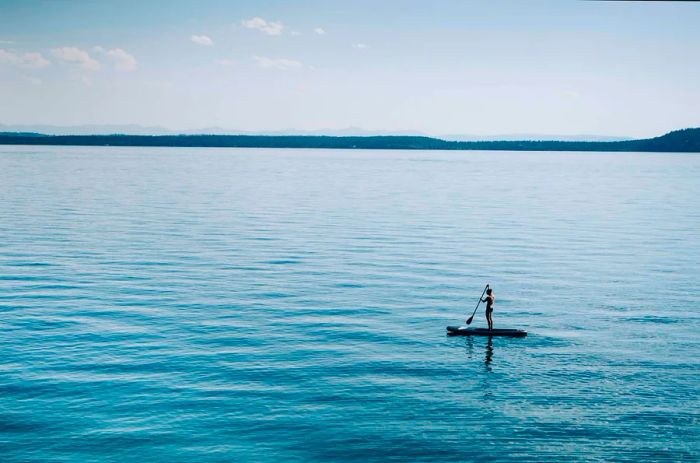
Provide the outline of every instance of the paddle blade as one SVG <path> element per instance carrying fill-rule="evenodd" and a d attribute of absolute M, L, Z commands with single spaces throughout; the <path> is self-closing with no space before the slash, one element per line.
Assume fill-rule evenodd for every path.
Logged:
<path fill-rule="evenodd" d="M 470 325 L 474 317 L 474 315 L 473 315 L 468 319 L 466 320 L 466 324 L 469 325 Z"/>

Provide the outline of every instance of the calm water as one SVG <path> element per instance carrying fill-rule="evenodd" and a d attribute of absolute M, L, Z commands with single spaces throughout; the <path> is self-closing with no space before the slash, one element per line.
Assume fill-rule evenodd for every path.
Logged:
<path fill-rule="evenodd" d="M 0 149 L 0 462 L 454 461 L 698 461 L 700 453 L 700 155 L 286 150 L 6 147 Z M 524 327 L 531 335 L 525 339 L 445 337 L 445 326 L 465 321 L 487 281 L 496 291 L 495 327 Z M 485 326 L 482 309 L 473 325 Z"/>

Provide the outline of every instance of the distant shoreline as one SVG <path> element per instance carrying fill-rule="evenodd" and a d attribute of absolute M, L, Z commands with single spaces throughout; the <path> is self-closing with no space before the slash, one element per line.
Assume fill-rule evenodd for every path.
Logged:
<path fill-rule="evenodd" d="M 513 141 L 452 141 L 420 136 L 336 136 L 294 135 L 155 135 L 49 135 L 34 133 L 0 133 L 0 145 L 83 146 L 160 147 L 225 147 L 248 148 L 304 148 L 339 149 L 439 150 L 539 151 L 577 151 L 598 152 L 602 151 L 623 152 L 700 152 L 700 128 L 690 128 L 671 132 L 655 138 L 618 141 L 537 141 L 533 140 Z"/>

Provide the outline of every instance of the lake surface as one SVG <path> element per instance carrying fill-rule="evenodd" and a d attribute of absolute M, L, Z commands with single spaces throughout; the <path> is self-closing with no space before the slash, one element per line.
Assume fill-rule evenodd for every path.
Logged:
<path fill-rule="evenodd" d="M 700 154 L 364 151 L 2 146 L 0 154 L 0 462 L 120 462 L 523 461 L 699 461 L 700 452 Z M 530 335 L 524 339 L 446 337 L 445 326 L 465 322 L 487 282 L 496 290 L 495 326 L 527 329 Z M 485 327 L 482 305 L 472 326 Z"/>

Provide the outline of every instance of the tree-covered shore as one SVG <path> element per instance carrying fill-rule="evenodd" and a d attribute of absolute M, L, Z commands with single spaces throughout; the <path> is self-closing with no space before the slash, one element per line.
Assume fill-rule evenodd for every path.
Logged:
<path fill-rule="evenodd" d="M 140 135 L 49 135 L 34 133 L 0 133 L 0 144 L 7 145 L 121 146 L 184 147 L 231 147 L 254 148 L 313 148 L 336 149 L 388 149 L 417 150 L 495 150 L 518 151 L 604 151 L 627 152 L 700 152 L 700 128 L 689 128 L 671 132 L 655 138 L 619 141 L 549 141 L 545 140 L 509 141 L 452 141 L 420 136 L 309 136 L 287 135 L 281 136 L 249 135 L 160 135 L 156 136 Z"/>

